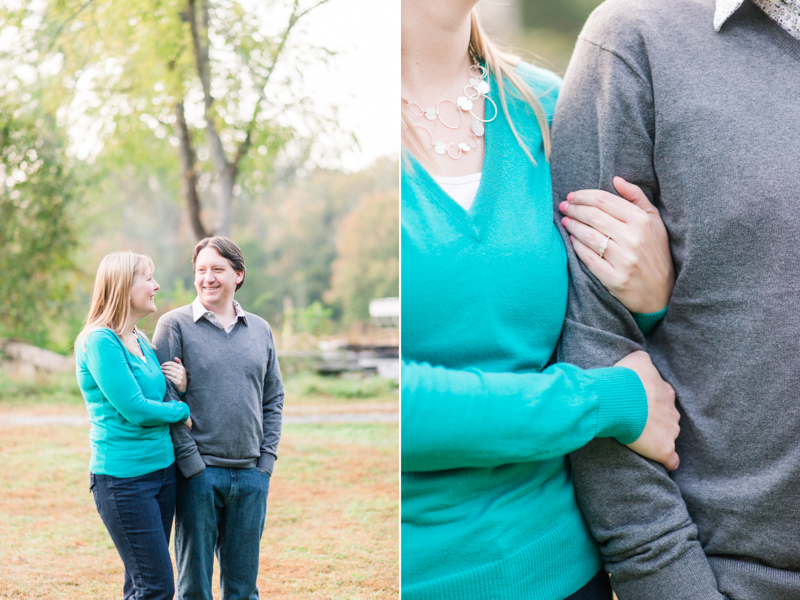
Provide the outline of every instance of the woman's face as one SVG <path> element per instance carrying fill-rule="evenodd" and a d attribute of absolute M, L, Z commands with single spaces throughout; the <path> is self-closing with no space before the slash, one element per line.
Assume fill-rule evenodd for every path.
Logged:
<path fill-rule="evenodd" d="M 131 312 L 135 315 L 145 316 L 156 311 L 156 307 L 154 301 L 154 295 L 160 286 L 153 277 L 153 272 L 148 266 L 143 270 L 136 273 L 133 280 L 130 296 Z"/>

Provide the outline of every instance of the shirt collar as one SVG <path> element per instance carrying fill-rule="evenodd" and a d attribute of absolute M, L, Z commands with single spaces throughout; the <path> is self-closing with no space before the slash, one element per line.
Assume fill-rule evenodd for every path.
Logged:
<path fill-rule="evenodd" d="M 206 308 L 201 302 L 197 296 L 191 305 L 193 321 L 196 322 L 202 317 L 215 314 Z M 247 325 L 246 314 L 239 303 L 234 298 L 233 303 L 237 318 L 242 318 Z"/>
<path fill-rule="evenodd" d="M 753 0 L 754 4 L 794 37 L 800 40 L 800 0 Z M 719 31 L 725 22 L 744 4 L 745 0 L 716 0 L 715 10 L 713 22 L 715 30 Z"/>
<path fill-rule="evenodd" d="M 713 22 L 716 31 L 720 31 L 721 27 L 736 10 L 743 4 L 745 0 L 716 0 L 716 4 Z"/>

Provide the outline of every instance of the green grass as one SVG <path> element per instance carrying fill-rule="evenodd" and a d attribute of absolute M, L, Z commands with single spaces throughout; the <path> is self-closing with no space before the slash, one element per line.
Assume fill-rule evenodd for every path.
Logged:
<path fill-rule="evenodd" d="M 315 600 L 319 598 L 358 600 L 398 599 L 399 535 L 398 429 L 396 424 L 329 424 L 285 425 L 270 491 L 267 524 L 262 543 L 259 588 L 263 596 L 278 600 Z M 32 427 L 0 427 L 0 541 L 0 599 L 90 600 L 117 599 L 122 591 L 122 564 L 97 513 L 88 486 L 88 426 L 40 426 Z M 0 377 L 0 408 L 20 413 L 26 407 L 39 412 L 72 414 L 84 403 L 72 373 L 26 381 Z M 287 379 L 286 388 L 292 402 L 323 407 L 342 398 L 371 398 L 379 401 L 398 402 L 395 384 L 376 378 L 341 380 L 304 374 Z"/>
<path fill-rule="evenodd" d="M 279 450 L 280 457 L 270 487 L 268 518 L 261 548 L 260 594 L 275 600 L 310 600 L 320 598 L 346 598 L 352 600 L 387 600 L 399 597 L 398 576 L 399 555 L 398 446 L 397 425 L 387 424 L 286 425 Z M 0 574 L 0 599 L 42 599 L 99 600 L 119 598 L 122 585 L 122 564 L 97 513 L 88 486 L 88 426 L 42 426 L 0 428 L 0 511 Z"/>
<path fill-rule="evenodd" d="M 33 404 L 62 405 L 68 405 L 73 406 L 82 405 L 84 401 L 79 389 L 76 378 L 75 373 L 62 373 L 45 376 L 39 376 L 34 379 L 25 379 L 11 378 L 0 375 L 0 403 L 5 405 L 22 406 Z"/>
<path fill-rule="evenodd" d="M 374 377 L 325 377 L 310 373 L 300 373 L 285 380 L 286 396 L 305 403 L 314 401 L 362 399 L 369 399 L 398 401 L 398 387 L 395 381 Z M 84 402 L 77 384 L 76 376 L 70 372 L 46 376 L 39 376 L 34 379 L 21 379 L 11 378 L 0 375 L 0 404 L 8 406 L 20 407 L 33 404 L 44 405 L 64 405 L 79 406 Z"/>
<path fill-rule="evenodd" d="M 360 399 L 397 397 L 398 384 L 394 381 L 375 377 L 329 377 L 308 373 L 301 373 L 286 380 L 285 385 L 287 395 L 300 396 L 318 396 L 341 399 Z"/>

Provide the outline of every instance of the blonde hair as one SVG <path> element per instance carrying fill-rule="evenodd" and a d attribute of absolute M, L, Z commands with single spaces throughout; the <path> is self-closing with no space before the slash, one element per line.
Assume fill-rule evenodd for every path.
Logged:
<path fill-rule="evenodd" d="M 515 70 L 521 59 L 515 55 L 501 51 L 489 38 L 481 26 L 476 7 L 470 12 L 470 22 L 471 30 L 469 50 L 471 55 L 479 61 L 483 61 L 487 70 L 498 80 L 499 97 L 501 108 L 518 143 L 532 164 L 537 165 L 531 151 L 527 146 L 510 118 L 506 97 L 506 87 L 510 84 L 508 91 L 511 95 L 522 98 L 533 110 L 542 133 L 545 157 L 549 161 L 551 148 L 549 123 L 545 112 L 536 96 Z M 425 147 L 408 116 L 403 111 L 401 127 L 401 140 L 406 147 L 414 150 L 415 156 L 422 157 L 421 163 L 430 170 L 434 163 L 429 159 Z"/>
<path fill-rule="evenodd" d="M 84 326 L 76 340 L 76 347 L 85 343 L 86 338 L 91 331 L 103 327 L 110 329 L 120 336 L 124 333 L 122 329 L 130 315 L 130 294 L 134 278 L 146 265 L 152 270 L 154 266 L 152 261 L 149 257 L 128 251 L 113 253 L 104 257 L 99 266 L 94 285 L 90 309 Z"/>

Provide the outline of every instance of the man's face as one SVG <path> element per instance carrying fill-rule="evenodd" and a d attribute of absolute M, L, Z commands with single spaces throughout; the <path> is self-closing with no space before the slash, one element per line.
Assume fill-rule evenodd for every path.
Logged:
<path fill-rule="evenodd" d="M 232 305 L 236 285 L 242 281 L 244 273 L 234 271 L 229 260 L 220 255 L 216 248 L 209 245 L 199 252 L 195 264 L 195 286 L 199 299 L 205 307 L 212 310 L 225 308 Z"/>

